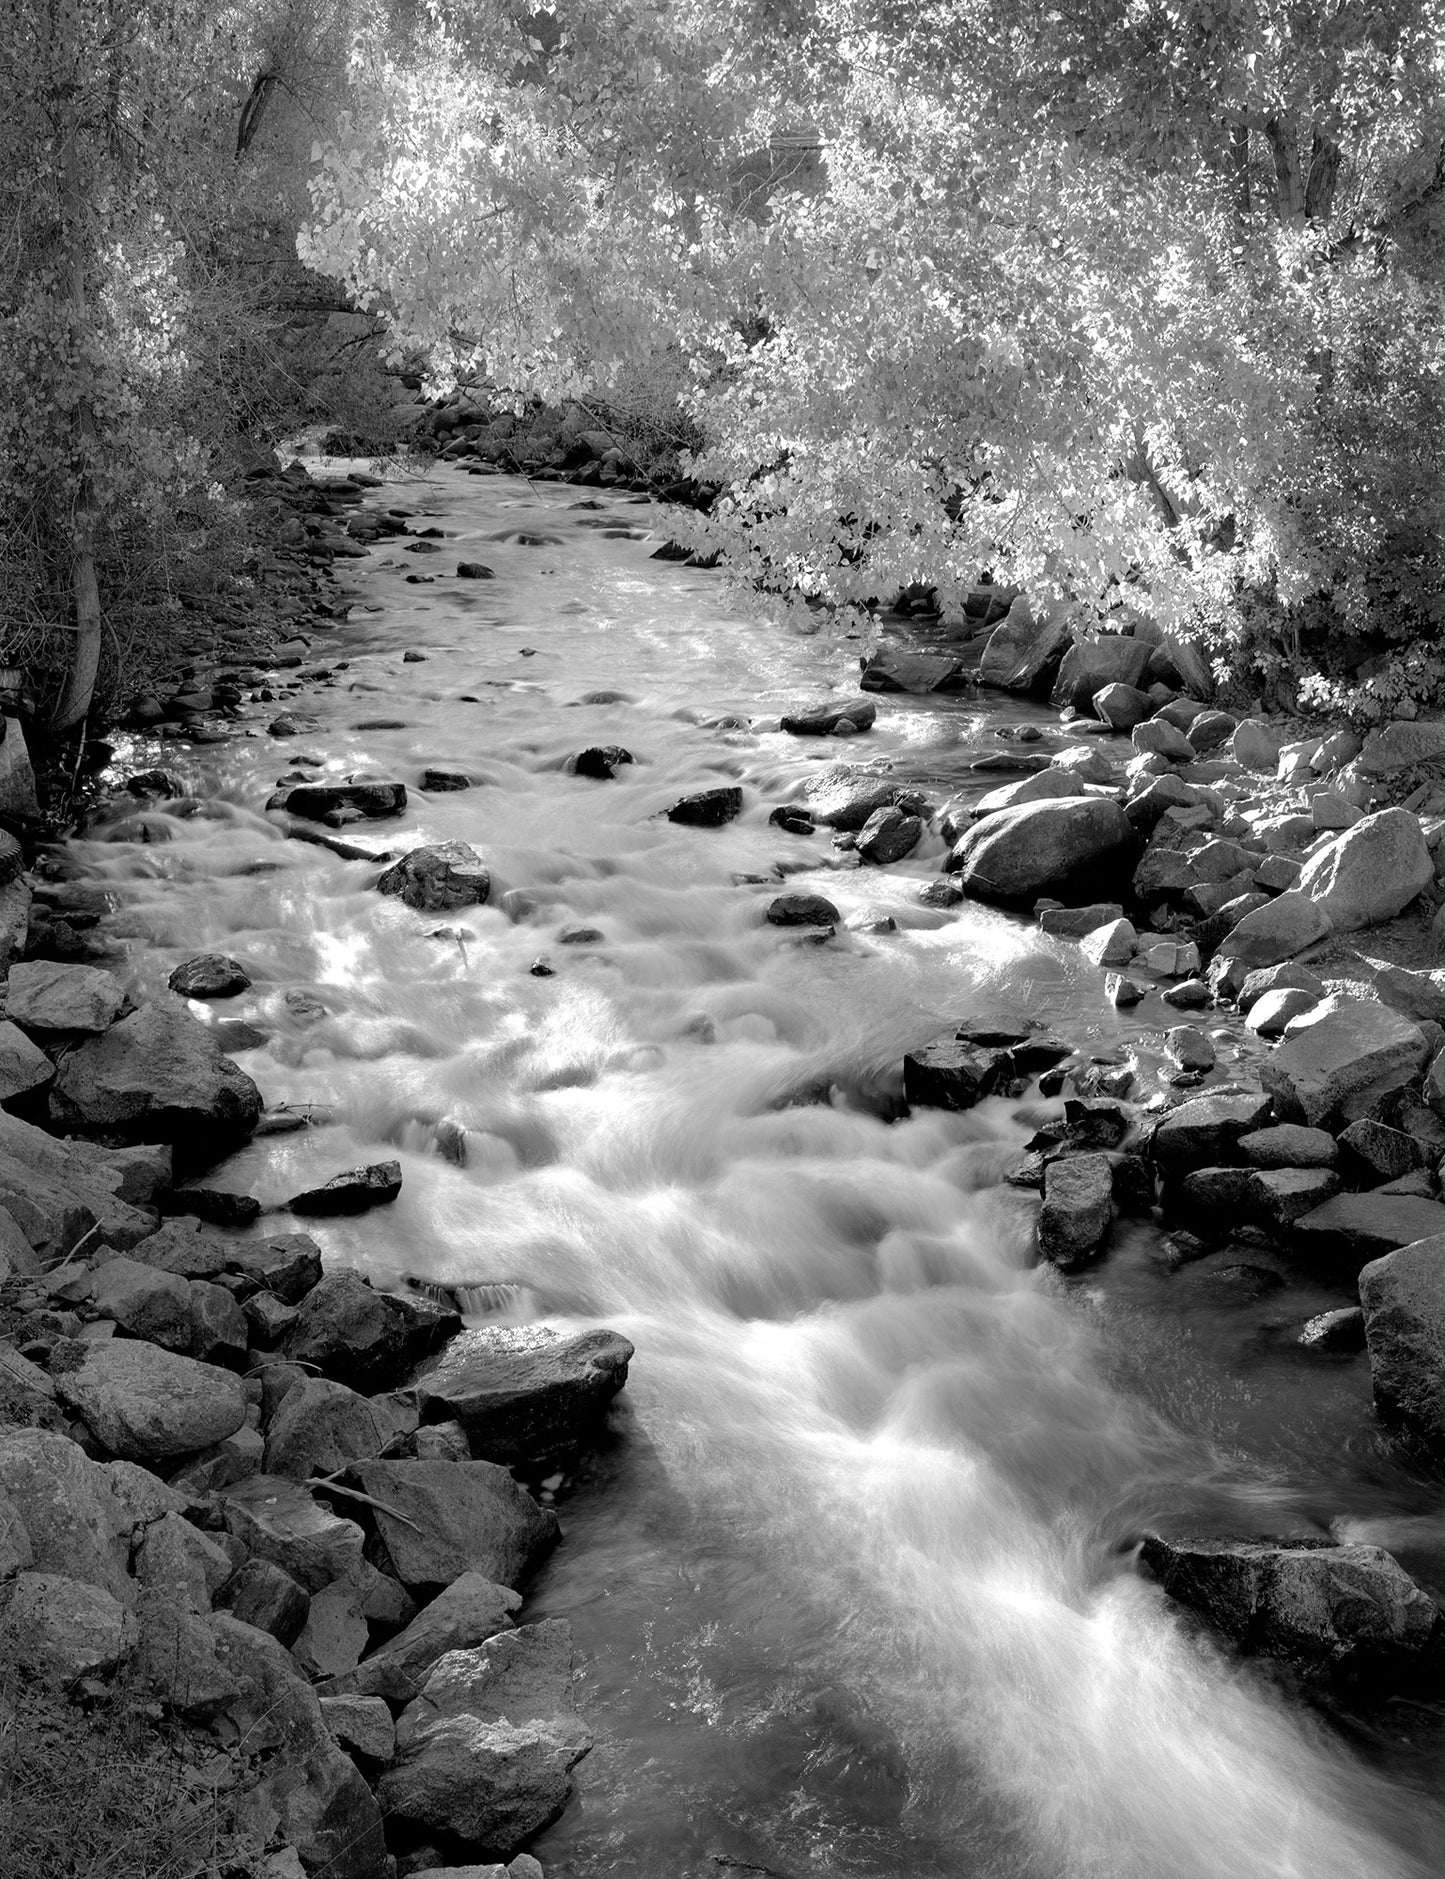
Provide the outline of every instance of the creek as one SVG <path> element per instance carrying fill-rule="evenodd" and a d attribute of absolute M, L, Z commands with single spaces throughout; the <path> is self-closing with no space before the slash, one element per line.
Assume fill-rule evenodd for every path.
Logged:
<path fill-rule="evenodd" d="M 356 1163 L 399 1155 L 405 1186 L 393 1207 L 317 1229 L 329 1262 L 467 1288 L 494 1312 L 621 1330 L 638 1348 L 612 1439 L 558 1494 L 565 1539 L 530 1595 L 526 1616 L 571 1619 L 596 1750 L 578 1769 L 579 1799 L 533 1848 L 551 1879 L 695 1879 L 736 1870 L 799 1879 L 1405 1879 L 1445 1868 L 1435 1721 L 1331 1719 L 1202 1638 L 1131 1563 L 1140 1530 L 1343 1533 L 1388 1544 L 1431 1587 L 1445 1586 L 1445 1516 L 1376 1430 L 1364 1359 L 1307 1359 L 1292 1341 L 1302 1319 L 1344 1299 L 1295 1275 L 1267 1297 L 1241 1298 L 1163 1264 L 1152 1225 L 1124 1226 L 1102 1264 L 1070 1281 L 1032 1265 L 1030 1201 L 1002 1177 L 1033 1123 L 1017 1101 L 892 1119 L 903 1052 L 962 1020 L 1031 1017 L 1104 1052 L 1164 1027 L 1157 997 L 1125 1018 L 1076 949 L 990 908 L 920 906 L 944 850 L 936 833 L 899 866 L 799 874 L 859 923 L 892 914 L 897 932 L 845 932 L 821 947 L 763 924 L 777 862 L 825 867 L 831 845 L 769 827 L 766 815 L 824 761 L 887 761 L 936 800 L 1003 781 L 968 768 L 1002 725 L 1058 726 L 1037 707 L 974 695 L 880 698 L 877 727 L 849 743 L 747 727 L 856 676 L 857 644 L 789 636 L 758 610 L 727 604 L 717 575 L 648 558 L 663 535 L 646 501 L 444 469 L 371 493 L 446 531 L 437 556 L 383 543 L 359 569 L 351 621 L 312 646 L 307 667 L 330 666 L 296 701 L 322 728 L 284 743 L 259 734 L 205 747 L 128 740 L 117 766 L 178 765 L 204 809 L 94 827 L 70 852 L 110 894 L 138 992 L 156 993 L 179 958 L 214 949 L 242 960 L 254 990 L 202 1015 L 254 1024 L 267 1041 L 236 1056 L 271 1102 L 324 1105 L 330 1125 L 255 1141 L 217 1177 L 270 1203 Z M 321 758 L 316 777 L 368 770 L 408 783 L 406 817 L 345 831 L 375 851 L 456 838 L 476 846 L 494 873 L 490 904 L 437 919 L 375 893 L 376 869 L 285 838 L 262 805 L 298 755 Z M 743 783 L 745 813 L 721 829 L 678 827 L 659 814 L 689 790 Z M 570 753 L 613 743 L 637 758 L 609 782 L 567 774 Z M 470 771 L 475 789 L 430 794 L 415 787 L 425 764 Z M 456 558 L 487 562 L 494 581 L 455 580 Z M 521 920 L 500 905 L 514 887 L 535 903 Z"/>

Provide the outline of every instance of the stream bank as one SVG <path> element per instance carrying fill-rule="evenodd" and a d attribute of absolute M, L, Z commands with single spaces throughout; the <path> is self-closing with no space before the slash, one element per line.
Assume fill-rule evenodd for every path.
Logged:
<path fill-rule="evenodd" d="M 52 867 L 45 904 L 147 1010 L 196 954 L 235 959 L 247 984 L 182 1009 L 242 1066 L 280 1122 L 166 1208 L 267 1208 L 225 1243 L 271 1247 L 275 1210 L 354 1166 L 382 1205 L 307 1223 L 328 1269 L 363 1268 L 402 1312 L 467 1303 L 480 1324 L 537 1322 L 625 1339 L 639 1354 L 607 1441 L 555 1486 L 568 1538 L 528 1584 L 529 1625 L 574 1624 L 592 1752 L 580 1801 L 533 1845 L 550 1872 L 702 1872 L 722 1859 L 790 1873 L 823 1856 L 840 1872 L 1053 1871 L 1283 1871 L 1302 1832 L 1322 1871 L 1408 1872 L 1435 1830 L 1428 1806 L 1390 1826 L 1398 1788 L 1274 1713 L 1253 1681 L 1230 1682 L 1130 1562 L 1141 1532 L 1290 1540 L 1290 1557 L 1264 1559 L 1244 1644 L 1346 1689 L 1436 1648 L 1419 1598 L 1361 1552 L 1384 1536 L 1427 1591 L 1440 1582 L 1428 1481 L 1372 1418 L 1367 1358 L 1296 1343 L 1306 1322 L 1352 1306 L 1353 1256 L 1302 1254 L 1278 1188 L 1329 1205 L 1370 1185 L 1347 1132 L 1358 1122 L 1427 1143 L 1434 1018 L 1401 1016 L 1360 1117 L 1346 1089 L 1299 1122 L 1258 1095 L 1261 1066 L 1283 1053 L 1231 1015 L 1247 984 L 1191 976 L 1195 927 L 1246 897 L 1294 905 L 1256 824 L 1340 769 L 1339 750 L 1280 778 L 1189 745 L 1125 777 L 1105 731 L 1067 731 L 1033 702 L 984 711 L 972 692 L 856 694 L 837 658 L 819 702 L 820 649 L 724 608 L 703 572 L 648 565 L 659 539 L 645 506 L 446 473 L 366 499 L 407 529 L 375 548 L 349 618 L 242 695 L 218 742 L 121 745 L 120 775 L 173 774 L 104 808 Z M 1098 919 L 995 910 L 972 891 L 1044 823 L 1117 794 L 1125 825 L 1097 856 Z M 1371 1624 L 1351 1635 L 1270 1633 L 1270 1589 L 1308 1577 L 1317 1540 L 1368 1589 Z M 1249 1794 L 1249 1824 L 1209 1844 L 1196 1833 L 1221 1799 L 1173 1724 L 1186 1707 Z M 375 890 L 404 851 L 467 845 L 488 878 L 445 876 L 438 906 Z M 108 1261 L 89 1263 L 56 1337 L 61 1377 L 87 1323 L 124 1324 L 96 1304 Z M 1369 1706 L 1345 1719 L 1403 1783 L 1413 1750 Z M 1315 1135 L 1314 1188 L 1277 1180 L 1277 1126 Z M 1068 1758 L 1066 1819 L 1020 1748 L 1027 1728 Z M 1007 775 L 1053 777 L 1057 794 L 971 811 Z M 1250 883 L 1205 912 L 1186 901 L 1227 858 Z M 1190 1027 L 1167 999 L 1191 983 L 1226 1000 Z M 1040 1709 L 1020 1714 L 1006 1666 L 1026 1661 Z M 1398 1198 L 1439 1208 L 1425 1154 L 1399 1176 L 1426 1176 Z M 1061 880 L 1018 873 L 1004 899 L 1028 905 Z M 1079 1730 L 1107 1671 L 1112 1727 Z M 1147 922 L 1135 882 L 1149 855 L 1159 891 Z M 1107 991 L 1108 972 L 1136 979 L 1136 1005 Z M 233 1256 L 186 1286 L 242 1277 Z M 95 1036 L 133 1024 L 116 1004 Z"/>

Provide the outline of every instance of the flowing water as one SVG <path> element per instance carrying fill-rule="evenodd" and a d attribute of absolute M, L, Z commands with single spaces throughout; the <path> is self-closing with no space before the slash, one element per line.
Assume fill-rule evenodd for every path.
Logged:
<path fill-rule="evenodd" d="M 1445 1865 L 1431 1717 L 1342 1724 L 1214 1649 L 1133 1568 L 1139 1530 L 1347 1532 L 1381 1539 L 1438 1589 L 1445 1546 L 1438 1496 L 1399 1471 L 1373 1425 L 1364 1360 L 1304 1361 L 1292 1341 L 1300 1320 L 1339 1296 L 1299 1282 L 1253 1302 L 1161 1265 L 1152 1228 L 1128 1228 L 1093 1274 L 1068 1282 L 1031 1266 L 1029 1201 L 1001 1178 L 1038 1105 L 892 1118 L 903 1051 L 964 1018 L 1035 1016 L 1105 1051 L 1165 1017 L 1116 1018 L 1076 950 L 976 905 L 943 914 L 917 904 L 942 852 L 936 836 L 900 867 L 802 875 L 860 923 L 891 913 L 899 930 L 804 944 L 761 922 L 774 863 L 826 865 L 831 847 L 768 827 L 766 815 L 825 760 L 886 760 L 942 795 L 992 733 L 976 700 L 881 699 L 877 729 L 849 745 L 745 728 L 855 674 L 857 646 L 797 638 L 724 600 L 717 576 L 650 560 L 658 513 L 630 500 L 445 471 L 386 490 L 448 531 L 439 557 L 378 548 L 357 578 L 363 604 L 310 657 L 345 664 L 304 694 L 324 728 L 286 744 L 254 735 L 180 759 L 206 808 L 96 828 L 73 852 L 111 891 L 142 993 L 197 949 L 236 954 L 257 981 L 251 994 L 202 1015 L 254 1023 L 268 1041 L 237 1056 L 269 1100 L 329 1105 L 333 1124 L 252 1144 L 222 1176 L 271 1202 L 357 1162 L 399 1154 L 405 1185 L 394 1207 L 320 1229 L 326 1252 L 376 1276 L 465 1284 L 477 1308 L 554 1324 L 615 1326 L 638 1347 L 612 1439 L 559 1496 L 565 1538 L 531 1595 L 527 1615 L 571 1618 L 596 1750 L 579 1768 L 579 1799 L 535 1847 L 551 1879 L 682 1879 L 741 1872 L 953 1879 L 1397 1879 Z M 375 849 L 457 837 L 480 849 L 495 875 L 490 905 L 430 919 L 374 892 L 375 869 L 284 838 L 262 804 L 299 753 L 330 775 L 371 768 L 414 786 L 406 819 L 346 831 Z M 658 814 L 690 789 L 744 783 L 745 815 L 722 830 L 677 827 Z M 638 759 L 608 783 L 568 775 L 570 752 L 615 742 Z M 415 790 L 424 763 L 469 769 L 480 786 L 456 795 Z M 451 580 L 456 554 L 494 566 L 495 582 Z M 176 744 L 136 744 L 123 761 L 177 763 Z M 526 918 L 499 904 L 510 887 L 532 897 Z M 319 1019 L 284 998 L 300 989 L 326 1008 Z"/>

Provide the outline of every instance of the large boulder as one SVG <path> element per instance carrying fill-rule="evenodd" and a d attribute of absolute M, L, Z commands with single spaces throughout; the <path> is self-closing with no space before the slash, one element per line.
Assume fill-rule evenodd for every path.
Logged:
<path fill-rule="evenodd" d="M 1289 960 L 1329 935 L 1333 928 L 1326 908 L 1300 892 L 1285 892 L 1266 904 L 1257 906 L 1234 923 L 1218 947 L 1218 959 L 1230 963 L 1232 979 L 1240 983 L 1253 971 Z"/>
<path fill-rule="evenodd" d="M 461 1328 L 458 1312 L 421 1297 L 403 1297 L 374 1290 L 358 1271 L 343 1266 L 325 1274 L 302 1301 L 280 1347 L 283 1356 L 364 1393 L 394 1389 L 421 1360 L 438 1349 Z"/>
<path fill-rule="evenodd" d="M 457 840 L 414 849 L 378 877 L 377 886 L 381 894 L 397 896 L 409 907 L 422 912 L 435 913 L 485 903 L 491 890 L 491 876 L 484 862 L 470 846 Z"/>
<path fill-rule="evenodd" d="M 1439 1672 L 1445 1624 L 1439 1608 L 1383 1549 L 1369 1545 L 1311 1546 L 1213 1539 L 1172 1542 L 1152 1536 L 1145 1539 L 1140 1556 L 1169 1596 L 1190 1607 L 1247 1651 L 1281 1659 L 1307 1672 L 1388 1685 Z"/>
<path fill-rule="evenodd" d="M 901 785 L 895 778 L 847 764 L 830 764 L 807 780 L 802 794 L 815 823 L 842 831 L 860 831 L 879 809 L 897 806 L 915 813 L 920 799 Z"/>
<path fill-rule="evenodd" d="M 50 1100 L 52 1118 L 64 1128 L 91 1130 L 132 1140 L 163 1141 L 212 1161 L 252 1133 L 264 1107 L 257 1084 L 225 1055 L 209 1027 L 195 1019 L 180 999 L 168 994 L 67 1053 L 61 1058 Z"/>
<path fill-rule="evenodd" d="M 601 1329 L 568 1334 L 541 1326 L 492 1325 L 462 1332 L 414 1381 L 415 1397 L 424 1422 L 455 1421 L 465 1430 L 474 1456 L 505 1465 L 549 1463 L 570 1454 L 597 1431 L 615 1394 L 625 1385 L 633 1347 L 623 1336 Z"/>
<path fill-rule="evenodd" d="M 1376 1404 L 1384 1418 L 1402 1425 L 1440 1454 L 1445 1453 L 1445 1234 L 1403 1245 L 1366 1265 L 1359 1274 L 1359 1291 Z"/>
<path fill-rule="evenodd" d="M 977 673 L 980 683 L 1017 693 L 1029 693 L 1047 679 L 1070 644 L 1072 634 L 1068 610 L 1042 602 L 1036 608 L 1022 594 L 1014 599 L 1005 618 L 995 626 L 984 646 Z"/>
<path fill-rule="evenodd" d="M 1230 1157 L 1242 1138 L 1263 1127 L 1272 1113 L 1271 1099 L 1261 1093 L 1222 1093 L 1193 1097 L 1170 1111 L 1156 1124 L 1151 1151 L 1162 1171 L 1173 1174 L 1212 1165 Z"/>
<path fill-rule="evenodd" d="M 1369 735 L 1356 761 L 1360 774 L 1367 777 L 1389 776 L 1419 764 L 1437 764 L 1445 762 L 1445 720 L 1394 721 Z"/>
<path fill-rule="evenodd" d="M 1030 802 L 1078 797 L 1085 795 L 1084 783 L 1075 772 L 1051 766 L 1032 775 L 989 792 L 972 807 L 974 820 Z"/>
<path fill-rule="evenodd" d="M 397 1760 L 380 1781 L 378 1793 L 390 1816 L 454 1836 L 468 1846 L 504 1858 L 561 1813 L 572 1793 L 570 1771 L 591 1747 L 591 1735 L 576 1715 L 570 1627 L 563 1620 L 551 1620 L 498 1636 L 476 1649 L 451 1652 L 438 1661 L 420 1695 L 404 1711 L 397 1728 Z"/>
<path fill-rule="evenodd" d="M 1279 1120 L 1336 1130 L 1363 1117 L 1374 1117 L 1390 1097 L 1416 1080 L 1424 1069 L 1430 1047 L 1418 1026 L 1375 1001 L 1332 995 L 1292 1024 L 1290 1033 L 1261 1064 L 1261 1081 L 1273 1098 Z"/>
<path fill-rule="evenodd" d="M 954 848 L 949 867 L 962 873 L 964 890 L 976 898 L 1006 903 L 1029 901 L 1046 894 L 1066 899 L 1083 890 L 1096 899 L 1100 888 L 1118 876 L 1127 877 L 1137 853 L 1137 839 L 1120 804 L 1108 798 L 1087 797 L 1029 803 L 992 815 L 973 825 Z"/>
<path fill-rule="evenodd" d="M 506 1469 L 486 1462 L 400 1461 L 372 1460 L 354 1465 L 349 1475 L 374 1504 L 369 1511 L 393 1575 L 414 1592 L 439 1589 L 471 1570 L 499 1585 L 515 1585 L 558 1538 L 557 1516 L 537 1503 Z"/>
<path fill-rule="evenodd" d="M 211 1446 L 241 1428 L 248 1403 L 242 1385 L 231 1373 L 138 1340 L 112 1339 L 85 1347 L 82 1361 L 73 1369 L 60 1369 L 54 1378 L 58 1399 L 83 1418 L 107 1450 L 123 1459 L 145 1463 L 164 1462 Z"/>
<path fill-rule="evenodd" d="M 327 1693 L 344 1691 L 399 1703 L 409 1702 L 419 1694 L 436 1662 L 449 1652 L 478 1646 L 497 1634 L 511 1629 L 522 1598 L 514 1590 L 491 1583 L 481 1573 L 468 1571 L 444 1589 L 396 1636 L 389 1640 L 353 1670 L 327 1684 Z"/>
<path fill-rule="evenodd" d="M 1326 913 L 1336 931 L 1352 930 L 1393 918 L 1435 881 L 1434 861 L 1417 817 L 1401 807 L 1392 807 L 1366 817 L 1334 839 L 1305 862 L 1298 888 Z"/>
<path fill-rule="evenodd" d="M 24 1539 L 23 1549 L 16 1550 L 13 1536 L 9 1544 L 19 1564 L 45 1572 L 59 1572 L 102 1588 L 127 1605 L 134 1603 L 135 1588 L 128 1571 L 134 1517 L 116 1492 L 108 1469 L 89 1460 L 69 1435 L 35 1428 L 0 1427 L 0 1508 L 8 1508 Z"/>
<path fill-rule="evenodd" d="M 112 974 L 97 967 L 32 960 L 12 966 L 6 984 L 6 1019 L 37 1035 L 104 1032 L 116 1019 L 124 1002 L 124 990 Z"/>
<path fill-rule="evenodd" d="M 1112 684 L 1122 684 L 1140 689 L 1153 649 L 1145 640 L 1119 635 L 1092 635 L 1079 633 L 1064 655 L 1051 695 L 1053 704 L 1062 707 L 1071 707 L 1081 713 L 1090 712 L 1095 694 Z"/>

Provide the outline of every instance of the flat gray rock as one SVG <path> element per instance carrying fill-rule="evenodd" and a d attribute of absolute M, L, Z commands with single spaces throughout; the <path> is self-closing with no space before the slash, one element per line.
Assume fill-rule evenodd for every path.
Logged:
<path fill-rule="evenodd" d="M 237 1431 L 245 1420 L 247 1400 L 239 1380 L 231 1373 L 137 1340 L 113 1339 L 90 1347 L 78 1369 L 61 1371 L 54 1379 L 59 1399 L 82 1417 L 109 1451 L 127 1460 L 153 1462 L 177 1458 L 208 1447 Z"/>
<path fill-rule="evenodd" d="M 559 1531 L 555 1514 L 539 1505 L 505 1468 L 485 1462 L 405 1461 L 375 1460 L 354 1465 L 350 1478 L 380 1506 L 367 1510 L 386 1549 L 395 1576 L 412 1591 L 445 1587 L 470 1570 L 496 1584 L 515 1586 L 555 1542 Z"/>

